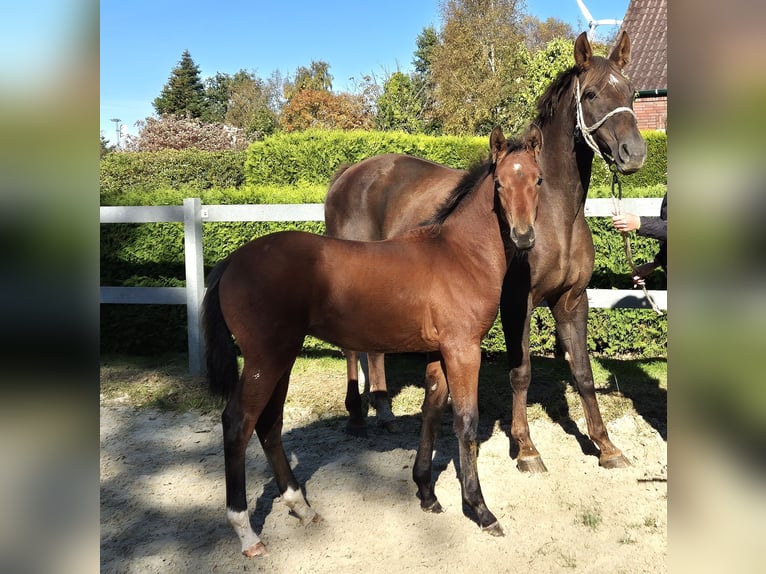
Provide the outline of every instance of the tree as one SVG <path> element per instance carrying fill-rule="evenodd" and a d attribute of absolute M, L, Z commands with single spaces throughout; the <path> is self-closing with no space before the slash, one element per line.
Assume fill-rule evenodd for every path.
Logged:
<path fill-rule="evenodd" d="M 261 79 L 254 74 L 249 74 L 242 71 L 235 75 L 230 84 L 228 105 L 224 119 L 227 124 L 243 129 L 247 134 L 249 140 L 256 140 L 273 133 L 278 126 L 277 112 L 272 106 L 276 91 L 278 87 Z"/>
<path fill-rule="evenodd" d="M 508 100 L 504 91 L 509 90 L 508 78 L 517 78 L 519 65 L 518 54 L 523 45 L 520 29 L 520 12 L 518 0 L 448 0 L 442 6 L 443 27 L 439 44 L 434 47 L 431 65 L 435 89 L 437 112 L 443 120 L 445 133 L 487 134 L 495 124 L 507 125 L 515 112 L 505 106 Z"/>
<path fill-rule="evenodd" d="M 329 73 L 330 65 L 323 61 L 312 61 L 309 68 L 302 66 L 296 69 L 294 81 L 286 81 L 284 87 L 284 93 L 285 97 L 288 101 L 300 91 L 308 89 L 315 91 L 323 91 L 330 92 L 332 89 L 332 82 L 333 76 Z"/>
<path fill-rule="evenodd" d="M 240 134 L 238 129 L 219 123 L 204 123 L 199 118 L 179 117 L 173 114 L 167 114 L 158 119 L 150 117 L 143 121 L 137 122 L 140 128 L 138 136 L 130 139 L 128 147 L 133 151 L 156 151 L 164 149 L 187 149 L 192 148 L 207 151 L 216 151 L 236 149 L 244 149 L 247 143 L 244 134 Z"/>
<path fill-rule="evenodd" d="M 437 32 L 431 25 L 421 31 L 416 40 L 417 48 L 412 62 L 415 70 L 411 77 L 416 98 L 420 105 L 420 130 L 429 134 L 436 134 L 441 133 L 441 124 L 435 112 L 435 88 L 432 70 L 432 63 L 435 51 L 440 42 Z"/>
<path fill-rule="evenodd" d="M 415 85 L 409 76 L 401 72 L 395 72 L 384 84 L 383 92 L 378 101 L 378 108 L 376 116 L 376 124 L 379 129 L 386 130 L 400 130 L 410 133 L 419 132 L 422 125 L 421 115 L 422 109 L 421 103 L 418 99 Z"/>
<path fill-rule="evenodd" d="M 544 48 L 549 42 L 555 39 L 575 40 L 576 34 L 574 28 L 569 24 L 561 20 L 554 17 L 548 17 L 544 22 L 534 16 L 527 15 L 522 18 L 521 23 L 525 39 L 525 44 L 529 52 L 533 53 L 540 49 Z"/>
<path fill-rule="evenodd" d="M 296 93 L 285 105 L 280 116 L 280 125 L 285 131 L 302 130 L 310 128 L 341 129 L 371 129 L 373 125 L 373 118 L 365 111 L 364 100 L 361 96 L 356 96 L 346 93 L 334 94 L 326 90 L 318 90 L 307 88 Z"/>
<path fill-rule="evenodd" d="M 187 115 L 193 118 L 200 118 L 208 114 L 208 109 L 204 86 L 200 78 L 200 72 L 198 67 L 194 62 L 188 50 L 185 50 L 179 63 L 172 71 L 168 81 L 163 88 L 161 94 L 153 102 L 153 106 L 160 116 L 168 114 Z"/>

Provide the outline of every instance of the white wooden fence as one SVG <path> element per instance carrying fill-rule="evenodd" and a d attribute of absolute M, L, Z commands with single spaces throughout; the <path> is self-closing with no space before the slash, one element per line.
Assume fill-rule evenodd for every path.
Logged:
<path fill-rule="evenodd" d="M 101 224 L 125 223 L 184 222 L 184 232 L 186 287 L 100 287 L 100 304 L 183 304 L 187 306 L 189 369 L 191 374 L 196 375 L 204 373 L 204 345 L 201 330 L 201 305 L 205 290 L 202 243 L 202 222 L 287 221 L 324 221 L 323 204 L 239 205 L 202 205 L 200 198 L 186 198 L 181 206 L 101 206 L 100 211 Z M 650 304 L 640 290 L 588 289 L 588 298 L 591 308 L 650 308 Z M 621 201 L 621 211 L 644 215 L 658 215 L 660 210 L 661 198 L 626 198 Z M 612 199 L 596 199 L 586 200 L 585 213 L 588 217 L 610 217 L 613 210 Z M 663 290 L 648 291 L 659 308 L 667 310 L 667 292 Z"/>

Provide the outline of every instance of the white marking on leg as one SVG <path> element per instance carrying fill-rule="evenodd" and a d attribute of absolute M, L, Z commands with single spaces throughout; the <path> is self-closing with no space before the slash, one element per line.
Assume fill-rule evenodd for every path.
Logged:
<path fill-rule="evenodd" d="M 288 486 L 282 497 L 286 505 L 300 518 L 301 522 L 304 526 L 313 521 L 317 513 L 309 506 L 300 490 L 296 490 Z"/>
<path fill-rule="evenodd" d="M 434 383 L 431 387 L 430 391 L 436 391 L 437 389 L 437 383 Z"/>
<path fill-rule="evenodd" d="M 262 541 L 252 529 L 250 522 L 249 515 L 246 510 L 238 512 L 231 509 L 227 509 L 227 516 L 230 523 L 240 539 L 243 553 Z"/>

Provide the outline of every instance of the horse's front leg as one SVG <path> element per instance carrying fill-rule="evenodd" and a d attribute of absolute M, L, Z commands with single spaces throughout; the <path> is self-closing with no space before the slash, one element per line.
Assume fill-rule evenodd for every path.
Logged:
<path fill-rule="evenodd" d="M 586 295 L 582 293 L 574 306 L 567 308 L 573 302 L 565 296 L 561 297 L 551 309 L 555 320 L 558 337 L 578 391 L 584 411 L 589 435 L 600 450 L 599 464 L 606 468 L 619 468 L 629 466 L 629 461 L 611 441 L 601 415 L 596 397 L 592 369 L 587 349 L 587 329 L 588 303 Z"/>
<path fill-rule="evenodd" d="M 517 460 L 517 468 L 523 472 L 541 473 L 548 471 L 530 436 L 527 414 L 528 391 L 531 380 L 531 366 L 529 348 L 530 322 L 533 307 L 530 302 L 527 289 L 504 285 L 500 304 L 501 320 L 503 327 L 509 364 L 509 376 L 512 389 L 512 411 L 511 436 L 518 449 Z M 514 271 L 514 277 L 518 277 L 521 271 Z"/>
<path fill-rule="evenodd" d="M 478 454 L 478 423 L 479 419 L 478 402 L 478 378 L 481 359 L 480 345 L 478 343 L 470 349 L 455 353 L 444 351 L 444 361 L 454 414 L 454 428 L 458 441 L 459 447 L 461 488 L 463 501 L 475 514 L 478 523 L 482 529 L 495 536 L 503 536 L 503 531 L 497 519 L 485 504 L 479 481 L 477 460 Z"/>
<path fill-rule="evenodd" d="M 440 353 L 428 353 L 425 381 L 426 388 L 424 401 L 422 407 L 422 422 L 420 442 L 413 467 L 413 479 L 418 488 L 418 495 L 421 507 L 424 511 L 437 513 L 443 510 L 435 495 L 432 479 L 432 457 L 436 438 L 449 395 L 447 384 Z"/>

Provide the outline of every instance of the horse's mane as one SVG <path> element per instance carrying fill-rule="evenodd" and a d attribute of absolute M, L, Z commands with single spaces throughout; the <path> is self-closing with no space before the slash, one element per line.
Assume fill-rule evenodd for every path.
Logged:
<path fill-rule="evenodd" d="M 421 223 L 420 226 L 435 225 L 441 225 L 478 186 L 479 181 L 491 171 L 494 166 L 491 157 L 472 166 L 449 195 L 442 203 L 431 218 Z M 519 139 L 509 137 L 506 141 L 506 147 L 507 153 L 518 151 L 524 148 L 524 143 Z"/>
<path fill-rule="evenodd" d="M 552 81 L 547 89 L 539 98 L 537 102 L 537 116 L 533 123 L 542 126 L 551 121 L 556 113 L 558 104 L 560 103 L 563 93 L 571 84 L 580 71 L 579 66 L 573 65 L 572 67 L 559 73 L 556 78 Z M 612 71 L 606 58 L 595 55 L 591 57 L 589 65 L 589 73 L 595 75 L 590 83 L 599 84 L 603 84 L 606 80 L 606 76 Z"/>

